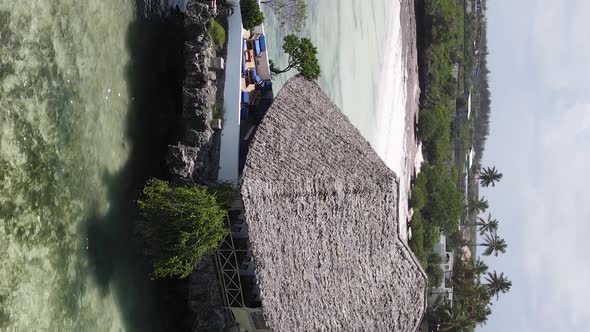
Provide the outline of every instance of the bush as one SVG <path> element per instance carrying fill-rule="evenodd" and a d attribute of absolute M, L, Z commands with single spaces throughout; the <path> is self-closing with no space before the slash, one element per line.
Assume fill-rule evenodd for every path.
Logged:
<path fill-rule="evenodd" d="M 415 212 L 420 210 L 425 206 L 427 199 L 426 187 L 416 185 L 412 188 L 411 205 Z"/>
<path fill-rule="evenodd" d="M 440 255 L 434 252 L 431 252 L 427 257 L 428 266 L 429 265 L 438 265 L 442 263 L 442 259 Z"/>
<path fill-rule="evenodd" d="M 458 181 L 460 173 L 459 174 L 459 170 L 454 164 L 451 169 L 451 180 L 455 182 Z"/>
<path fill-rule="evenodd" d="M 427 265 L 426 256 L 424 248 L 424 227 L 422 217 L 418 211 L 415 211 L 413 216 L 411 222 L 412 237 L 410 241 L 410 247 L 417 258 L 425 269 Z"/>
<path fill-rule="evenodd" d="M 430 223 L 426 223 L 425 227 L 424 228 L 424 239 L 423 241 L 425 250 L 432 250 L 432 247 L 433 249 L 435 243 L 439 241 L 440 235 L 440 228 L 437 226 L 435 226 Z"/>
<path fill-rule="evenodd" d="M 264 21 L 264 15 L 261 10 L 256 0 L 242 0 L 240 6 L 241 6 L 242 22 L 245 29 L 249 30 L 263 23 Z"/>
<path fill-rule="evenodd" d="M 458 230 L 454 232 L 449 236 L 447 236 L 447 240 L 446 243 L 447 247 L 447 251 L 450 251 L 455 249 L 459 249 L 464 245 L 463 236 L 463 232 L 459 230 Z"/>
<path fill-rule="evenodd" d="M 428 200 L 421 212 L 423 216 L 428 222 L 434 226 L 438 226 L 445 234 L 452 234 L 458 227 L 460 218 L 463 212 L 464 207 L 463 202 L 463 197 L 461 193 L 457 191 L 455 184 L 447 173 L 446 167 L 437 167 L 431 166 L 423 170 L 428 178 L 427 188 L 428 196 Z"/>
<path fill-rule="evenodd" d="M 216 50 L 220 50 L 224 48 L 226 41 L 226 32 L 222 25 L 218 22 L 217 21 L 213 19 L 209 21 L 208 33 Z"/>
<path fill-rule="evenodd" d="M 187 277 L 204 256 L 208 250 L 216 248 L 227 232 L 225 222 L 226 211 L 217 200 L 216 195 L 208 192 L 206 187 L 199 186 L 189 187 L 170 187 L 167 182 L 156 179 L 150 179 L 144 188 L 142 198 L 137 201 L 142 217 L 137 224 L 137 231 L 142 237 L 146 245 L 145 252 L 152 261 L 153 269 L 153 277 L 158 278 L 177 276 L 181 278 Z"/>
<path fill-rule="evenodd" d="M 457 97 L 456 102 L 457 109 L 461 109 L 465 107 L 466 105 L 466 101 L 464 96 L 459 96 L 461 97 Z"/>
<path fill-rule="evenodd" d="M 428 278 L 429 287 L 438 287 L 442 282 L 444 277 L 444 273 L 440 265 L 436 264 L 429 264 L 426 270 L 426 271 Z"/>

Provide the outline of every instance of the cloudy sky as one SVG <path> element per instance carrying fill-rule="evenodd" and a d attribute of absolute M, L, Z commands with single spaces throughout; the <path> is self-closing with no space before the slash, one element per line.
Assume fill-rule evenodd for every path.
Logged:
<path fill-rule="evenodd" d="M 484 164 L 499 166 L 505 177 L 496 187 L 481 192 L 489 199 L 492 213 L 501 223 L 499 233 L 510 244 L 508 253 L 498 258 L 487 259 L 492 268 L 506 273 L 513 281 L 512 291 L 493 305 L 493 314 L 487 326 L 477 331 L 590 331 L 590 306 L 587 301 L 590 294 L 590 194 L 587 189 L 590 181 L 586 175 L 590 165 L 590 19 L 590 0 L 489 0 L 488 5 L 488 35 L 490 52 L 489 61 L 491 73 L 492 113 L 491 131 L 484 157 Z"/>

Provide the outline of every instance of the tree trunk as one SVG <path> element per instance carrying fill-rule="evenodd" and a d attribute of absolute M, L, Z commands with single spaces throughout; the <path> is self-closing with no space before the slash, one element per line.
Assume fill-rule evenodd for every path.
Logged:
<path fill-rule="evenodd" d="M 293 65 L 290 65 L 284 69 L 279 69 L 272 66 L 271 65 L 270 71 L 275 74 L 279 74 L 287 72 L 293 68 Z"/>
<path fill-rule="evenodd" d="M 266 5 L 270 8 L 274 10 L 276 10 L 277 9 L 276 4 L 274 4 L 272 0 L 263 0 L 265 1 L 261 1 L 260 3 Z"/>

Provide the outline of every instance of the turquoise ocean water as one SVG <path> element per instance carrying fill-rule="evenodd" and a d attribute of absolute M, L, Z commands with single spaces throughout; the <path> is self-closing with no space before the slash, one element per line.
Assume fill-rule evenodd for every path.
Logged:
<path fill-rule="evenodd" d="M 399 4 L 389 0 L 373 0 L 369 1 L 353 0 L 309 0 L 307 3 L 309 14 L 301 32 L 295 33 L 300 36 L 309 38 L 317 47 L 322 73 L 319 82 L 324 90 L 369 141 L 376 141 L 378 135 L 375 130 L 380 99 L 383 94 L 384 71 L 389 75 L 389 70 L 384 68 L 388 59 L 392 57 L 389 47 L 398 47 L 394 27 L 399 30 Z M 286 34 L 294 32 L 287 27 L 281 27 L 271 7 L 262 5 L 265 15 L 265 28 L 269 35 L 269 55 L 279 66 L 286 64 L 287 59 L 282 50 L 283 39 Z M 281 86 L 296 71 L 292 71 L 287 74 L 278 75 L 274 80 L 275 86 Z M 394 65 L 402 66 L 398 62 Z"/>
<path fill-rule="evenodd" d="M 157 330 L 175 318 L 160 313 L 166 297 L 160 290 L 162 285 L 150 281 L 146 276 L 147 267 L 133 241 L 134 199 L 145 178 L 161 173 L 163 142 L 168 137 L 179 106 L 178 71 L 183 69 L 179 57 L 178 26 L 160 19 L 147 19 L 144 2 L 116 0 L 87 1 L 73 0 L 54 0 L 32 1 L 0 0 L 0 331 L 144 331 Z"/>
<path fill-rule="evenodd" d="M 0 331 L 155 331 L 172 327 L 187 307 L 183 294 L 170 293 L 175 285 L 150 281 L 146 276 L 149 269 L 133 240 L 134 200 L 147 177 L 162 175 L 162 162 L 167 140 L 171 139 L 180 108 L 180 86 L 182 74 L 181 26 L 159 18 L 147 17 L 144 2 L 127 0 L 82 1 L 78 0 L 52 0 L 32 1 L 0 0 Z M 323 73 L 320 84 L 369 140 L 374 139 L 383 68 L 387 58 L 388 27 L 399 10 L 389 1 L 309 0 L 310 16 L 301 34 L 311 38 L 318 47 Z M 284 32 L 267 14 L 267 30 L 271 57 L 280 64 L 285 62 L 278 52 Z M 163 0 L 146 8 L 175 5 L 175 1 Z M 280 86 L 288 76 L 278 76 L 274 84 Z M 185 1 L 177 1 L 181 8 Z"/>

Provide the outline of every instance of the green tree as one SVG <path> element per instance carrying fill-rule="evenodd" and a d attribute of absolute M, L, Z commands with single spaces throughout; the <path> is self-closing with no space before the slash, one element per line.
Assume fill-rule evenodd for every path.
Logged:
<path fill-rule="evenodd" d="M 212 18 L 209 22 L 208 33 L 216 50 L 221 50 L 225 46 L 226 40 L 226 32 L 222 25 L 220 23 L 213 19 Z"/>
<path fill-rule="evenodd" d="M 439 226 L 441 231 L 446 234 L 451 234 L 458 229 L 461 215 L 463 214 L 464 205 L 463 200 L 463 195 L 456 189 L 456 185 L 449 177 L 445 167 L 436 167 L 433 166 L 424 168 L 427 173 L 428 181 L 427 185 L 428 197 L 427 204 L 421 211 L 424 218 L 434 225 Z"/>
<path fill-rule="evenodd" d="M 303 77 L 309 80 L 313 80 L 320 77 L 321 71 L 317 55 L 317 48 L 312 43 L 310 39 L 304 38 L 300 38 L 292 34 L 285 36 L 283 47 L 284 52 L 288 54 L 288 65 L 283 69 L 279 69 L 275 67 L 273 62 L 270 63 L 271 71 L 275 74 L 284 73 L 292 69 L 297 69 Z"/>
<path fill-rule="evenodd" d="M 411 223 L 412 231 L 412 237 L 410 240 L 410 246 L 413 252 L 424 268 L 427 266 L 427 262 L 426 255 L 424 247 L 424 237 L 425 233 L 422 216 L 418 210 L 412 217 Z"/>
<path fill-rule="evenodd" d="M 479 259 L 473 260 L 473 258 L 470 262 L 469 268 L 473 273 L 474 275 L 478 277 L 483 274 L 487 272 L 488 268 L 488 267 L 483 261 L 478 258 Z"/>
<path fill-rule="evenodd" d="M 426 223 L 424 230 L 424 246 L 429 250 L 433 248 L 435 244 L 439 241 L 441 232 L 439 226 L 433 225 L 430 223 Z"/>
<path fill-rule="evenodd" d="M 482 255 L 488 256 L 494 253 L 495 256 L 498 256 L 499 253 L 505 253 L 507 249 L 507 245 L 505 240 L 499 237 L 494 233 L 486 233 L 484 236 L 484 243 L 478 245 L 481 246 L 486 247 Z"/>
<path fill-rule="evenodd" d="M 300 32 L 307 17 L 307 6 L 305 0 L 263 0 L 261 3 L 271 8 L 274 12 L 282 28 L 286 27 L 292 29 L 297 32 Z"/>
<path fill-rule="evenodd" d="M 427 199 L 427 195 L 425 186 L 416 185 L 412 188 L 411 201 L 411 205 L 415 212 L 416 211 L 420 211 L 426 204 Z"/>
<path fill-rule="evenodd" d="M 487 317 L 491 314 L 490 303 L 490 295 L 487 287 L 483 285 L 477 280 L 464 280 L 461 283 L 455 284 L 454 289 L 455 291 L 452 306 L 459 306 L 467 324 L 473 327 L 478 324 L 483 325 L 487 321 Z M 450 321 L 444 321 L 452 318 L 448 315 L 444 316 L 441 316 L 441 326 L 449 324 L 451 326 L 456 326 Z M 453 331 L 452 329 L 448 331 Z"/>
<path fill-rule="evenodd" d="M 479 231 L 481 236 L 482 236 L 486 233 L 496 233 L 498 229 L 499 224 L 497 220 L 491 218 L 491 213 L 489 213 L 488 216 L 487 221 L 483 219 L 480 217 L 478 217 L 478 221 L 476 223 L 477 226 L 479 226 Z"/>
<path fill-rule="evenodd" d="M 257 0 L 241 0 L 240 7 L 241 7 L 242 21 L 243 27 L 248 30 L 249 30 L 263 23 L 264 21 L 264 15 L 259 6 Z"/>
<path fill-rule="evenodd" d="M 427 257 L 427 266 L 425 272 L 427 273 L 429 285 L 431 287 L 438 287 L 442 283 L 444 276 L 444 272 L 441 267 L 442 259 L 440 255 L 434 252 L 430 252 Z"/>
<path fill-rule="evenodd" d="M 452 332 L 466 332 L 475 325 L 472 320 L 468 316 L 463 304 L 447 302 L 436 308 L 433 315 L 439 327 L 439 331 Z"/>
<path fill-rule="evenodd" d="M 488 304 L 483 302 L 478 303 L 471 311 L 470 315 L 475 323 L 480 325 L 481 326 L 485 325 L 489 316 L 490 316 L 492 312 Z"/>
<path fill-rule="evenodd" d="M 491 272 L 493 273 L 488 272 L 486 278 L 485 276 L 486 286 L 491 297 L 492 296 L 496 296 L 496 299 L 498 299 L 500 293 L 505 293 L 509 291 L 512 285 L 512 283 L 508 278 L 504 276 L 504 273 L 500 273 L 498 276 L 496 271 Z"/>
<path fill-rule="evenodd" d="M 145 242 L 146 246 L 145 252 L 152 261 L 154 278 L 162 278 L 176 276 L 183 278 L 187 277 L 210 249 L 216 248 L 227 232 L 225 222 L 226 211 L 217 199 L 215 194 L 209 193 L 206 187 L 199 186 L 189 187 L 171 187 L 167 182 L 157 179 L 150 179 L 144 188 L 142 196 L 137 202 L 141 213 L 141 218 L 137 224 L 137 230 Z"/>
<path fill-rule="evenodd" d="M 479 259 L 471 259 L 465 263 L 457 264 L 454 269 L 453 282 L 459 285 L 466 283 L 471 284 L 475 282 L 479 281 L 481 275 L 488 271 L 488 266 L 484 262 Z"/>
<path fill-rule="evenodd" d="M 485 197 L 481 197 L 481 198 L 474 199 L 470 199 L 467 206 L 469 214 L 470 213 L 482 213 L 486 211 L 489 207 L 489 204 Z"/>
<path fill-rule="evenodd" d="M 495 166 L 492 168 L 488 167 L 483 169 L 483 170 L 479 175 L 480 182 L 483 187 L 487 187 L 491 184 L 493 188 L 494 187 L 496 182 L 498 182 L 502 179 L 503 175 L 503 174 L 498 171 Z"/>

